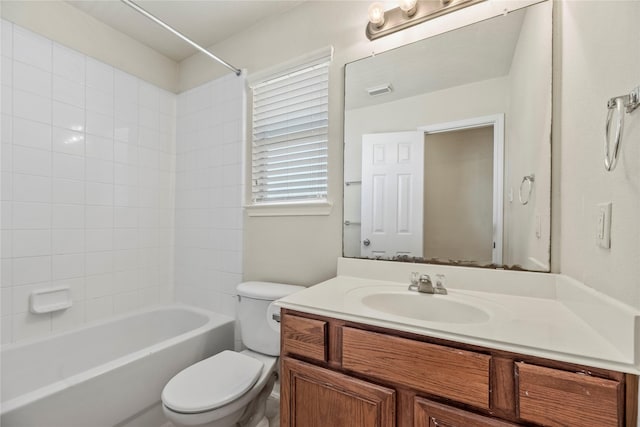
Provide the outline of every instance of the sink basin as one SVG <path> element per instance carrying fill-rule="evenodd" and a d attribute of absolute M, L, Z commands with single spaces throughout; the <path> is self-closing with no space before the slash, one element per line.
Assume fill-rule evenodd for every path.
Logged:
<path fill-rule="evenodd" d="M 361 303 L 370 309 L 394 315 L 423 321 L 453 323 L 481 323 L 490 320 L 490 315 L 485 311 L 466 303 L 454 300 L 449 296 L 423 294 L 412 292 L 382 292 L 367 295 L 361 298 Z"/>

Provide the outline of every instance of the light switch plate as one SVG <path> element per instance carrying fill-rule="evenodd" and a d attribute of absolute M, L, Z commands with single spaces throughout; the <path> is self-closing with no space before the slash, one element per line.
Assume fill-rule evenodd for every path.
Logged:
<path fill-rule="evenodd" d="M 611 247 L 611 226 L 612 204 L 611 202 L 606 203 L 598 204 L 596 228 L 596 242 L 598 246 L 607 249 Z"/>

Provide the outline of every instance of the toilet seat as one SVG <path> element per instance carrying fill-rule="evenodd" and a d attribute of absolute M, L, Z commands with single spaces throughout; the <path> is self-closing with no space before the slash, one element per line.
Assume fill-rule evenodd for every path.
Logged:
<path fill-rule="evenodd" d="M 191 414 L 210 411 L 225 405 L 235 400 L 246 393 L 257 381 L 263 371 L 264 363 L 254 358 L 241 353 L 227 350 L 203 360 L 185 369 L 172 378 L 166 385 L 162 393 L 162 402 L 167 408 L 178 413 Z"/>

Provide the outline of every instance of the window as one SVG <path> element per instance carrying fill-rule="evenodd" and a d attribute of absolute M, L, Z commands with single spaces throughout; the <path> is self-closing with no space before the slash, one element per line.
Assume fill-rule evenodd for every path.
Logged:
<path fill-rule="evenodd" d="M 261 79 L 252 86 L 253 98 L 252 149 L 252 192 L 251 196 L 253 205 L 261 205 L 318 201 L 326 201 L 327 194 L 328 97 L 329 68 L 332 50 L 328 49 L 314 59 L 296 67 L 289 67 L 286 71 Z"/>

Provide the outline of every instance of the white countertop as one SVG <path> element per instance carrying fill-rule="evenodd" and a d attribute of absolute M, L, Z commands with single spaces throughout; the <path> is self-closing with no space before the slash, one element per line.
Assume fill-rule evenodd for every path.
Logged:
<path fill-rule="evenodd" d="M 483 271 L 474 276 L 474 269 L 451 273 L 453 267 L 446 267 L 449 295 L 427 295 L 414 293 L 416 298 L 435 298 L 429 303 L 437 303 L 438 299 L 461 302 L 479 308 L 490 315 L 477 323 L 458 323 L 422 320 L 372 309 L 362 303 L 363 295 L 379 292 L 407 294 L 408 283 L 347 275 L 342 275 L 279 300 L 276 304 L 282 307 L 320 315 L 470 344 L 595 367 L 636 374 L 640 374 L 638 359 L 640 316 L 639 312 L 579 286 L 553 274 L 537 275 L 541 281 L 533 292 L 513 283 L 513 277 L 530 285 L 536 281 L 535 273 Z M 470 277 L 483 282 L 475 287 L 467 281 Z M 365 276 L 376 276 L 371 265 L 365 265 L 369 271 Z M 495 293 L 485 281 L 488 276 L 495 285 Z M 434 267 L 410 265 L 410 269 L 428 269 Z M 461 282 L 459 287 L 449 276 Z M 439 273 L 443 271 L 442 266 L 438 266 Z M 341 271 L 348 274 L 355 271 Z"/>

